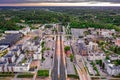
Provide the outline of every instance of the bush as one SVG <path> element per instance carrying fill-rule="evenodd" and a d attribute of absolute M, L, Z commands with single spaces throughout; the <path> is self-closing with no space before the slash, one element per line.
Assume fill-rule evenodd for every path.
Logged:
<path fill-rule="evenodd" d="M 65 46 L 64 51 L 66 52 L 70 50 L 70 46 Z"/>
<path fill-rule="evenodd" d="M 14 73 L 10 72 L 0 72 L 0 77 L 14 77 Z"/>
<path fill-rule="evenodd" d="M 78 75 L 74 75 L 70 74 L 72 75 L 67 75 L 68 77 L 76 79 L 79 79 L 79 76 Z"/>
<path fill-rule="evenodd" d="M 98 70 L 96 66 L 93 61 L 89 64 L 91 64 L 93 68 L 96 72 L 97 74 L 95 75 L 100 75 Z"/>
<path fill-rule="evenodd" d="M 24 74 L 20 74 L 16 77 L 19 78 L 32 78 L 34 75 L 31 73 L 22 73 Z"/>
<path fill-rule="evenodd" d="M 43 40 L 41 43 L 42 49 L 44 46 L 45 42 Z"/>
<path fill-rule="evenodd" d="M 49 70 L 38 70 L 37 75 L 41 77 L 48 77 L 49 75 Z"/>
<path fill-rule="evenodd" d="M 73 62 L 74 56 L 73 54 L 70 54 L 70 61 Z"/>

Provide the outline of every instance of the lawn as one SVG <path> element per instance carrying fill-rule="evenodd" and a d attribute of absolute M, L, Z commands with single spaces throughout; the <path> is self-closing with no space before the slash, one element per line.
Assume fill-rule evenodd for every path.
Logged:
<path fill-rule="evenodd" d="M 3 51 L 5 52 L 0 53 L 0 57 L 1 57 L 7 54 L 8 52 L 8 50 Z"/>
<path fill-rule="evenodd" d="M 79 79 L 79 76 L 78 75 L 74 75 L 70 74 L 72 75 L 66 75 L 70 78 Z"/>
<path fill-rule="evenodd" d="M 120 64 L 120 60 L 115 60 L 113 61 L 110 62 L 114 64 L 117 66 L 119 66 Z"/>
<path fill-rule="evenodd" d="M 0 77 L 14 77 L 14 73 L 8 72 L 0 72 Z"/>
<path fill-rule="evenodd" d="M 37 75 L 40 77 L 48 77 L 49 75 L 49 70 L 38 70 Z"/>
<path fill-rule="evenodd" d="M 16 77 L 19 78 L 33 78 L 34 74 L 30 73 L 23 73 L 21 74 L 20 74 Z"/>
<path fill-rule="evenodd" d="M 94 62 L 89 63 L 91 64 L 93 68 L 96 72 L 98 74 L 95 74 L 99 76 L 100 75 L 98 70 Z"/>

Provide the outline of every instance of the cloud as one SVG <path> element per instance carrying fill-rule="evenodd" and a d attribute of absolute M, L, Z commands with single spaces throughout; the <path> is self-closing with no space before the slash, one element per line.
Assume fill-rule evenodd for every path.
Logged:
<path fill-rule="evenodd" d="M 0 0 L 0 3 L 31 3 L 35 2 L 33 3 L 44 2 L 107 2 L 116 3 L 120 3 L 120 0 Z"/>
<path fill-rule="evenodd" d="M 96 2 L 98 3 L 85 2 L 81 2 L 79 3 L 23 3 L 9 4 L 0 4 L 0 6 L 119 6 L 120 4 L 117 3 L 115 4 L 108 2 L 104 3 L 106 2 L 100 2 L 102 3 Z"/>
<path fill-rule="evenodd" d="M 120 6 L 120 0 L 0 0 L 0 6 Z"/>

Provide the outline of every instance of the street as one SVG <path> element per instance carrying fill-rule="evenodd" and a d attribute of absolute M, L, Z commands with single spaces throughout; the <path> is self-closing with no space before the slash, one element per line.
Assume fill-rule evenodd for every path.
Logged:
<path fill-rule="evenodd" d="M 58 31 L 59 33 L 58 32 L 56 37 L 56 47 L 55 48 L 57 48 L 55 49 L 55 55 L 54 55 L 54 65 L 53 65 L 53 69 L 52 69 L 52 80 L 66 80 L 65 56 L 64 56 L 63 40 L 62 40 L 61 31 L 60 28 L 58 28 L 59 30 Z M 59 34 L 60 33 L 60 34 Z"/>

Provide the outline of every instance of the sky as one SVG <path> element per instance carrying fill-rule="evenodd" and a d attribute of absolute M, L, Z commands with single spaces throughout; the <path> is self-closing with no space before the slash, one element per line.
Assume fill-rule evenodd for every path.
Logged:
<path fill-rule="evenodd" d="M 0 6 L 120 6 L 120 0 L 0 0 Z"/>

